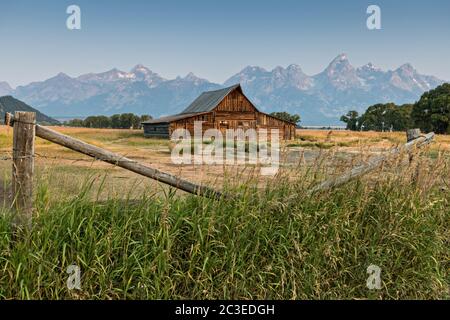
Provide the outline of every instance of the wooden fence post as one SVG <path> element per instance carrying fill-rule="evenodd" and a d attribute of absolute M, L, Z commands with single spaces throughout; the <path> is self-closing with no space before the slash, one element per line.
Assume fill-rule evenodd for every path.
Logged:
<path fill-rule="evenodd" d="M 12 185 L 12 193 L 13 199 L 16 209 L 16 223 L 22 227 L 31 227 L 33 207 L 33 183 L 34 161 L 35 124 L 36 114 L 32 112 L 15 112 L 14 121 L 13 144 Z"/>
<path fill-rule="evenodd" d="M 417 129 L 409 129 L 406 131 L 407 141 L 408 142 L 412 141 L 420 137 L 421 135 L 421 130 L 416 128 Z M 414 154 L 410 152 L 409 157 L 409 161 L 410 165 L 412 163 L 414 158 Z"/>
<path fill-rule="evenodd" d="M 22 120 L 13 118 L 9 113 L 7 117 L 11 120 L 14 125 L 14 149 L 19 151 L 19 147 L 15 148 L 16 142 L 16 136 L 21 137 L 27 141 L 27 151 L 22 151 L 21 154 L 27 154 L 27 159 L 32 160 L 28 165 L 28 174 L 23 178 L 29 177 L 27 184 L 30 183 L 26 189 L 29 192 L 22 192 L 23 196 L 29 196 L 27 203 L 32 205 L 32 183 L 31 178 L 33 173 L 34 137 L 36 136 L 105 162 L 115 165 L 139 174 L 156 180 L 182 190 L 196 195 L 218 200 L 223 197 L 230 197 L 204 185 L 194 183 L 176 176 L 158 170 L 120 155 L 62 134 L 45 127 L 35 124 L 35 116 L 31 119 L 25 119 L 16 112 L 16 116 L 20 116 Z M 16 119 L 18 124 L 29 125 L 27 135 L 31 135 L 25 139 L 24 133 L 16 132 Z M 14 165 L 13 168 L 13 175 L 18 172 L 17 177 L 19 182 L 19 175 L 24 172 Z M 25 111 L 20 114 L 28 114 Z M 33 207 L 29 204 L 27 208 Z"/>
<path fill-rule="evenodd" d="M 435 136 L 435 133 L 430 133 L 423 136 L 419 136 L 418 138 L 408 142 L 403 147 L 394 149 L 387 155 L 383 155 L 370 160 L 368 164 L 364 164 L 354 168 L 340 176 L 330 179 L 309 190 L 308 194 L 312 194 L 319 191 L 324 191 L 344 184 L 356 178 L 375 170 L 376 169 L 381 167 L 385 161 L 396 156 L 400 156 L 402 152 L 406 152 L 410 154 L 415 148 L 419 148 L 424 146 L 432 142 Z"/>
<path fill-rule="evenodd" d="M 407 137 L 407 142 L 413 141 L 421 136 L 421 130 L 419 129 L 408 129 L 406 133 Z"/>

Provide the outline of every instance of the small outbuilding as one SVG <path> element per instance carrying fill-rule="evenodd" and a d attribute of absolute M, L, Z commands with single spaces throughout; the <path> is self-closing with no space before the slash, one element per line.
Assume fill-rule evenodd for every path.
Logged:
<path fill-rule="evenodd" d="M 147 137 L 169 138 L 174 130 L 179 129 L 185 129 L 194 135 L 194 121 L 202 121 L 202 128 L 203 132 L 209 129 L 219 129 L 224 135 L 227 129 L 241 129 L 246 130 L 251 128 L 256 130 L 265 129 L 270 133 L 270 129 L 278 129 L 282 140 L 289 140 L 295 137 L 296 124 L 269 115 L 258 110 L 253 104 L 244 94 L 240 84 L 219 90 L 204 92 L 196 99 L 183 111 L 180 114 L 164 117 L 143 122 L 144 134 Z"/>

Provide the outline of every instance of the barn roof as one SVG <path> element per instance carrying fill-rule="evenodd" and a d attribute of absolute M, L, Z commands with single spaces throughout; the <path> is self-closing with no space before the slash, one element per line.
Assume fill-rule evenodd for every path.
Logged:
<path fill-rule="evenodd" d="M 237 84 L 232 86 L 225 88 L 217 90 L 204 92 L 189 105 L 185 110 L 178 114 L 150 120 L 141 123 L 145 124 L 152 124 L 167 123 L 198 115 L 212 111 L 226 96 L 234 90 L 238 89 L 242 91 L 240 84 Z"/>
<path fill-rule="evenodd" d="M 203 112 L 209 112 L 213 110 L 226 96 L 234 90 L 238 88 L 241 90 L 240 83 L 232 86 L 225 88 L 213 91 L 204 92 L 188 106 L 185 110 L 180 113 L 183 114 L 196 113 Z"/>

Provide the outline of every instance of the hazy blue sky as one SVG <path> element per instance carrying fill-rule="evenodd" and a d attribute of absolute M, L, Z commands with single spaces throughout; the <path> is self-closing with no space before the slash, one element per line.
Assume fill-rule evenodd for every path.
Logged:
<path fill-rule="evenodd" d="M 351 62 L 356 66 L 371 62 L 385 69 L 395 68 L 409 61 L 422 73 L 435 75 L 450 81 L 450 0 L 413 1 L 319 0 L 310 1 L 288 0 L 228 0 L 224 1 L 208 0 L 163 0 L 94 1 L 74 0 L 44 1 L 0 0 L 0 79 L 14 86 L 45 79 L 61 72 L 74 76 L 89 72 L 101 72 L 115 67 L 127 71 L 140 62 L 167 79 L 193 72 L 198 76 L 220 83 L 247 65 L 257 65 L 269 69 L 294 63 L 299 64 L 307 74 L 321 72 L 334 57 L 343 52 L 347 53 Z M 369 4 L 378 4 L 382 10 L 382 30 L 371 31 L 366 28 L 366 10 Z M 72 4 L 80 5 L 82 13 L 82 30 L 69 31 L 66 27 L 66 7 Z"/>

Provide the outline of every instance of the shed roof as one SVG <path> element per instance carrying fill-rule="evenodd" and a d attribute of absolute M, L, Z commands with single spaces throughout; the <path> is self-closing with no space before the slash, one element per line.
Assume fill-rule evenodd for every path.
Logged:
<path fill-rule="evenodd" d="M 199 113 L 194 113 L 180 114 L 163 117 L 157 119 L 153 119 L 142 122 L 142 124 L 153 124 L 168 123 L 179 120 L 187 118 L 194 116 L 203 114 L 205 112 L 201 112 Z"/>

